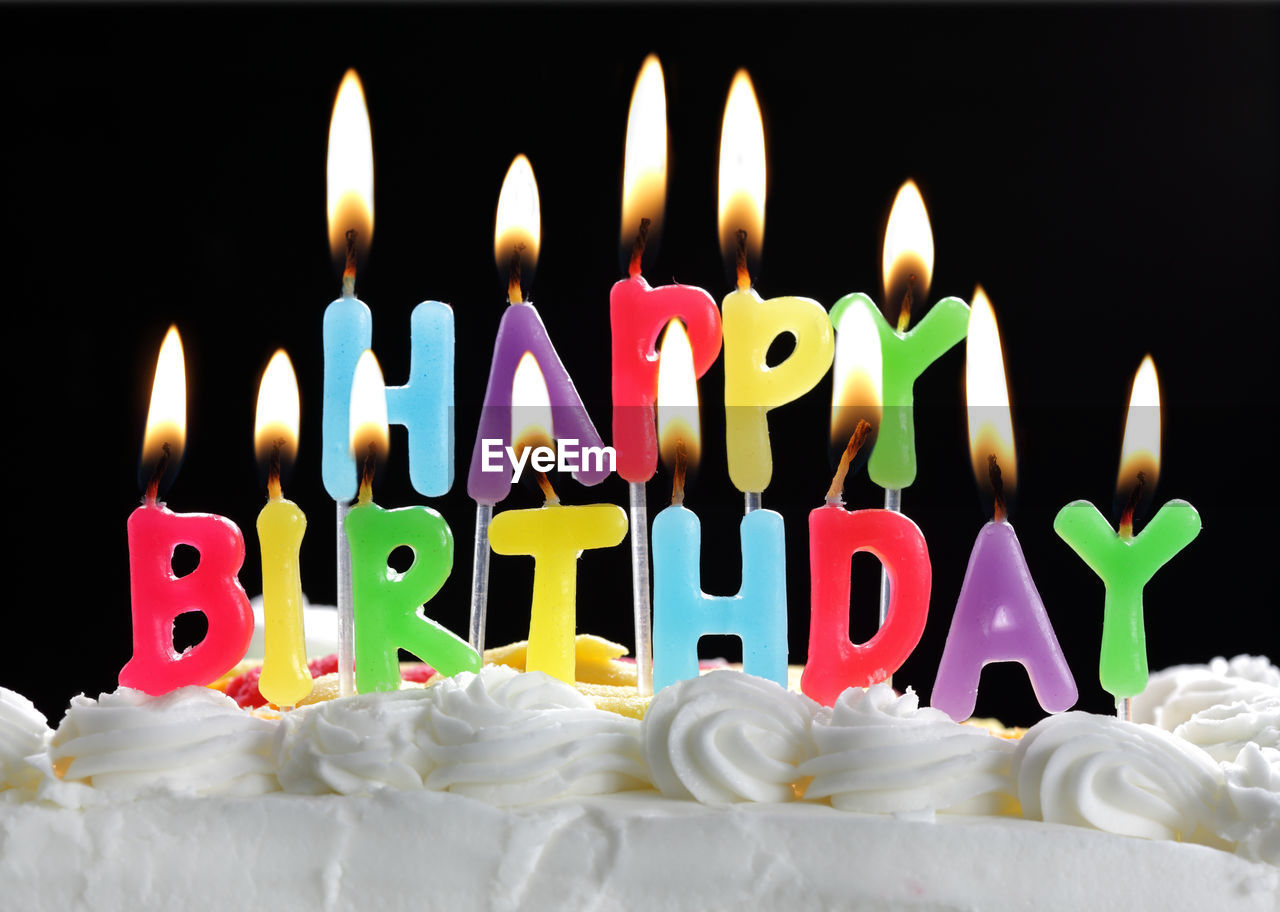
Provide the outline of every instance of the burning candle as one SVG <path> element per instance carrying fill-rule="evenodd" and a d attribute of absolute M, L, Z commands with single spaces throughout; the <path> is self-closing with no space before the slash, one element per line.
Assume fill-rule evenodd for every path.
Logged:
<path fill-rule="evenodd" d="M 575 680 L 576 566 L 581 551 L 618 545 L 627 532 L 627 514 L 614 504 L 562 506 L 545 473 L 550 467 L 532 463 L 547 502 L 540 508 L 506 511 L 495 516 L 488 528 L 489 544 L 500 555 L 532 555 L 535 563 L 526 666 L 527 671 L 541 671 L 572 684 Z M 524 455 L 548 444 L 555 409 L 535 356 L 527 352 L 519 363 L 513 383 L 510 434 L 516 452 Z"/>
<path fill-rule="evenodd" d="M 1116 492 L 1116 505 L 1120 513 L 1119 530 L 1114 530 L 1093 504 L 1079 499 L 1064 506 L 1055 519 L 1054 529 L 1101 579 L 1105 588 L 1103 629 L 1100 653 L 1100 684 L 1115 697 L 1120 716 L 1129 718 L 1128 699 L 1144 691 L 1148 678 L 1142 591 L 1154 573 L 1198 535 L 1202 524 L 1196 509 L 1184 500 L 1173 500 L 1163 505 L 1140 534 L 1135 534 L 1135 524 L 1152 500 L 1158 473 L 1161 429 L 1159 387 L 1154 363 L 1149 354 L 1142 362 L 1133 382 L 1125 427 Z"/>
<path fill-rule="evenodd" d="M 222 676 L 245 656 L 253 631 L 253 611 L 237 577 L 244 558 L 244 542 L 239 528 L 225 517 L 208 514 L 176 514 L 157 499 L 176 475 L 186 438 L 185 369 L 181 342 L 176 327 L 170 327 L 160 351 L 154 378 L 139 474 L 145 486 L 144 502 L 128 519 L 133 655 L 119 673 L 119 683 L 157 696 L 186 685 L 205 685 Z M 177 616 L 195 610 L 205 614 L 208 630 L 202 641 L 178 654 L 173 645 L 173 628 Z M 189 545 L 200 554 L 196 569 L 178 578 L 171 561 L 178 545 Z"/>
<path fill-rule="evenodd" d="M 831 365 L 834 348 L 832 325 L 823 307 L 811 298 L 785 297 L 763 300 L 752 287 L 750 262 L 758 260 L 763 240 L 765 192 L 765 155 L 762 119 L 749 76 L 742 69 L 735 76 L 726 103 L 721 137 L 719 175 L 719 227 L 722 249 L 727 261 L 735 264 L 737 288 L 722 300 L 722 313 L 725 368 L 726 446 L 730 481 L 744 494 L 747 512 L 756 509 L 773 472 L 767 420 L 767 411 L 801 397 L 818 383 Z M 786 332 L 794 336 L 794 350 L 784 361 L 770 368 L 766 359 L 771 342 Z"/>
<path fill-rule="evenodd" d="M 616 283 L 609 294 L 612 350 L 613 440 L 617 473 L 629 483 L 634 618 L 639 692 L 652 693 L 650 630 L 650 591 L 647 506 L 644 486 L 656 471 L 658 451 L 654 414 L 658 366 L 656 343 L 665 326 L 674 318 L 682 321 L 690 337 L 696 376 L 702 376 L 718 356 L 721 344 L 720 314 L 713 299 L 701 288 L 677 284 L 651 288 L 641 274 L 642 260 L 655 254 L 665 202 L 667 146 L 665 90 L 659 58 L 650 54 L 638 75 L 629 110 L 623 182 L 623 200 L 620 239 L 629 277 Z"/>
<path fill-rule="evenodd" d="M 351 549 L 355 643 L 355 681 L 357 692 L 398 690 L 401 679 L 397 649 L 404 648 L 445 675 L 481 669 L 481 657 L 467 643 L 424 614 L 424 606 L 436 594 L 447 579 L 453 565 L 453 540 L 450 528 L 438 512 L 420 504 L 387 511 L 372 501 L 372 487 L 375 473 L 388 448 L 387 406 L 381 373 L 372 352 L 366 351 L 357 365 L 351 400 L 352 452 L 361 456 L 361 473 L 357 501 L 346 514 L 346 530 Z M 389 557 L 399 547 L 408 547 L 413 553 L 413 564 L 402 573 L 390 570 Z"/>
<path fill-rule="evenodd" d="M 311 692 L 313 681 L 307 665 L 303 618 L 303 599 L 300 575 L 299 552 L 306 528 L 306 517 L 296 504 L 283 497 L 282 480 L 295 456 L 299 437 L 300 409 L 296 377 L 287 354 L 282 348 L 273 355 L 261 380 L 255 419 L 255 453 L 260 466 L 265 468 L 269 501 L 258 514 L 257 527 L 261 551 L 264 628 L 264 659 L 258 687 L 264 697 L 278 706 L 294 706 Z"/>
<path fill-rule="evenodd" d="M 930 703 L 959 722 L 973 715 L 982 667 L 989 662 L 1016 661 L 1025 667 L 1040 706 L 1050 713 L 1065 711 L 1077 702 L 1078 690 L 1006 512 L 1016 484 L 1016 460 L 1010 407 L 998 329 L 991 304 L 980 287 L 975 291 L 967 341 L 966 384 L 970 446 L 975 475 L 981 487 L 985 478 L 995 517 L 981 529 L 972 552 L 936 677 Z"/>
<path fill-rule="evenodd" d="M 856 293 L 841 298 L 831 309 L 830 320 L 839 331 L 844 314 L 855 308 L 865 310 L 874 317 L 873 322 L 881 342 L 882 354 L 884 416 L 867 467 L 871 480 L 888 491 L 904 489 L 914 481 L 916 469 L 913 393 L 914 383 L 926 368 L 966 336 L 970 309 L 961 299 L 952 297 L 939 300 L 909 332 L 910 320 L 928 294 L 934 258 L 932 233 L 922 197 L 913 181 L 907 181 L 897 193 L 886 228 L 882 265 L 886 309 L 891 310 L 892 324 L 866 294 Z"/>
<path fill-rule="evenodd" d="M 350 432 L 348 425 L 352 381 L 357 360 L 371 344 L 372 320 L 369 307 L 355 297 L 356 260 L 368 250 L 373 228 L 373 180 L 371 130 L 359 77 L 349 69 L 336 97 L 329 133 L 328 198 L 330 241 L 335 258 L 345 258 L 342 296 L 327 307 L 324 322 L 324 349 L 325 353 L 322 475 L 327 492 L 336 501 L 350 501 L 357 492 L 356 464 L 349 450 Z M 406 385 L 386 389 L 389 421 L 407 428 L 410 479 L 415 490 L 426 496 L 444 495 L 453 486 L 453 440 L 454 318 L 451 306 L 434 300 L 417 304 L 410 317 L 411 375 Z"/>
<path fill-rule="evenodd" d="M 348 70 L 337 94 L 330 126 L 327 171 L 328 220 L 332 251 L 337 261 L 345 261 L 341 296 L 326 308 L 323 327 L 324 363 L 322 479 L 336 506 L 339 628 L 339 674 L 342 694 L 349 694 L 353 688 L 350 556 L 345 537 L 345 514 L 357 488 L 357 471 L 350 449 L 349 411 L 355 365 L 372 340 L 372 317 L 368 306 L 354 296 L 357 261 L 368 249 L 373 229 L 373 177 L 371 131 L 361 83 L 354 70 Z M 410 481 L 419 494 L 441 496 L 452 488 L 454 469 L 453 381 L 454 377 L 454 318 L 451 306 L 435 300 L 418 303 L 410 317 L 411 372 L 407 384 L 385 390 L 389 420 L 407 428 Z"/>
<path fill-rule="evenodd" d="M 507 273 L 509 304 L 500 322 L 468 478 L 468 493 L 477 504 L 471 613 L 470 643 L 479 651 L 483 650 L 489 555 L 488 529 L 494 506 L 508 494 L 515 471 L 515 452 L 511 438 L 512 387 L 516 370 L 525 354 L 534 355 L 549 393 L 552 441 L 572 448 L 573 477 L 585 486 L 603 481 L 613 467 L 604 446 L 534 306 L 524 298 L 537 257 L 540 228 L 540 212 L 537 186 L 529 160 L 520 154 L 510 165 L 498 201 L 495 235 L 495 253 L 499 269 Z"/>
<path fill-rule="evenodd" d="M 880 348 L 870 314 L 855 310 L 846 317 L 837 341 L 831 433 L 833 441 L 848 440 L 823 506 L 811 511 L 809 519 L 811 594 L 811 614 L 808 659 L 801 678 L 802 692 L 829 707 L 848 686 L 865 687 L 888 679 L 917 646 L 926 622 L 931 585 L 931 566 L 925 540 L 916 524 L 900 513 L 884 509 L 846 510 L 842 492 L 847 475 L 873 452 L 881 416 Z M 868 551 L 880 561 L 891 584 L 889 600 L 877 632 L 866 644 L 852 644 L 849 633 L 851 560 L 854 552 Z"/>
<path fill-rule="evenodd" d="M 664 337 L 659 368 L 658 411 L 664 462 L 674 467 L 672 503 L 658 514 L 653 526 L 655 598 L 654 605 L 654 689 L 698 675 L 697 643 L 707 634 L 737 634 L 742 642 L 744 671 L 786 686 L 788 651 L 784 529 L 781 515 L 771 510 L 755 510 L 743 517 L 740 528 L 743 562 L 741 590 L 734 596 L 709 596 L 702 591 L 700 578 L 701 526 L 696 513 L 683 506 L 686 471 L 697 462 L 700 441 L 696 381 L 689 341 L 679 321 L 672 321 Z"/>

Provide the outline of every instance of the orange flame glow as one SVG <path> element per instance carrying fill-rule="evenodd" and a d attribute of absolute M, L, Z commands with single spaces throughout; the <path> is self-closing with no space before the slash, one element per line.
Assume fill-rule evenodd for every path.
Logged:
<path fill-rule="evenodd" d="M 902 185 L 895 198 L 886 227 L 882 264 L 885 298 L 884 309 L 891 322 L 897 321 L 899 331 L 905 331 L 912 304 L 918 309 L 923 307 L 929 289 L 934 261 L 934 246 L 930 224 L 921 194 L 915 183 L 909 180 Z"/>
<path fill-rule="evenodd" d="M 500 273 L 507 279 L 510 301 L 515 304 L 524 300 L 523 289 L 528 287 L 537 259 L 540 237 L 540 205 L 537 185 L 529 159 L 522 154 L 514 159 L 505 177 L 498 199 L 495 223 L 495 259 Z"/>
<path fill-rule="evenodd" d="M 749 286 L 746 264 L 759 258 L 763 245 L 766 190 L 766 160 L 762 116 L 750 78 L 745 70 L 739 70 L 735 76 L 727 98 L 722 127 L 719 164 L 718 221 L 722 252 L 727 262 L 738 263 L 738 288 Z M 744 243 L 745 262 L 739 262 L 739 251 Z"/>
<path fill-rule="evenodd" d="M 345 262 L 348 232 L 354 230 L 358 252 L 367 252 L 373 234 L 373 171 L 371 129 L 363 90 L 358 76 L 354 70 L 347 70 L 335 99 L 329 132 L 327 167 L 327 199 L 329 234 L 332 254 L 337 262 Z"/>
<path fill-rule="evenodd" d="M 185 362 L 182 344 L 176 326 L 171 326 L 167 332 L 158 355 L 144 433 L 139 479 L 142 485 L 147 488 L 149 497 L 154 496 L 163 476 L 171 480 L 181 459 L 185 444 L 186 424 L 186 399 Z"/>
<path fill-rule="evenodd" d="M 623 182 L 623 199 L 619 240 L 630 256 L 643 220 L 648 219 L 645 229 L 648 244 L 655 243 L 660 232 L 666 194 L 667 142 L 665 87 L 662 70 L 657 56 L 651 54 L 646 59 L 637 78 L 630 105 L 626 137 Z M 639 272 L 638 258 L 632 255 L 634 275 Z"/>
<path fill-rule="evenodd" d="M 972 302 L 967 340 L 966 373 L 966 394 L 969 440 L 973 470 L 980 487 L 990 493 L 994 488 L 991 461 L 994 456 L 1005 497 L 1012 497 L 1016 487 L 1016 456 L 1010 405 L 1002 347 L 993 307 L 980 285 L 975 290 Z"/>
<path fill-rule="evenodd" d="M 683 444 L 687 466 L 691 468 L 697 464 L 700 454 L 700 417 L 697 386 L 692 349 L 685 327 L 677 318 L 668 323 L 661 343 L 657 383 L 657 416 L 661 455 L 665 465 L 671 466 L 675 463 L 678 447 Z"/>
<path fill-rule="evenodd" d="M 273 354 L 261 379 L 256 407 L 254 441 L 256 458 L 261 463 L 268 463 L 272 458 L 273 451 L 277 451 L 277 458 L 290 462 L 296 456 L 300 426 L 300 405 L 296 376 L 289 357 L 282 348 Z"/>

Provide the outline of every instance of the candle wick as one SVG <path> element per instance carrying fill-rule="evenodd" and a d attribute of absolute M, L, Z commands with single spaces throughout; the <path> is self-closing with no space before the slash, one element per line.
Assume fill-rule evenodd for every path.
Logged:
<path fill-rule="evenodd" d="M 994 514 L 993 518 L 995 522 L 1005 522 L 1007 518 L 1007 507 L 1004 494 L 1002 474 L 995 454 L 988 454 L 988 471 L 993 491 L 994 505 Z"/>
<path fill-rule="evenodd" d="M 159 492 L 159 485 L 167 469 L 171 456 L 170 444 L 166 441 L 161 444 L 161 453 L 154 466 L 145 493 L 145 500 L 148 505 L 157 504 Z"/>
<path fill-rule="evenodd" d="M 684 501 L 688 461 L 686 445 L 681 437 L 676 443 L 676 449 L 671 502 L 672 506 L 682 506 Z"/>
<path fill-rule="evenodd" d="M 843 452 L 837 469 L 827 493 L 826 498 L 826 503 L 838 505 L 843 503 L 843 489 L 847 475 L 853 460 L 865 444 L 871 433 L 871 426 L 865 419 L 859 418 L 854 430 Z"/>
<path fill-rule="evenodd" d="M 282 498 L 281 472 L 281 450 L 284 444 L 283 438 L 279 438 L 273 442 L 271 453 L 269 460 L 267 476 L 267 486 L 269 499 L 278 500 Z"/>
<path fill-rule="evenodd" d="M 356 248 L 357 232 L 353 229 L 346 231 L 346 263 L 342 279 L 343 298 L 353 298 L 355 285 L 357 260 Z"/>
<path fill-rule="evenodd" d="M 907 287 L 902 300 L 901 307 L 897 323 L 897 331 L 901 333 L 905 332 L 910 323 L 914 294 L 914 288 L 917 276 L 913 273 L 908 276 Z"/>
<path fill-rule="evenodd" d="M 362 463 L 361 475 L 357 500 L 358 504 L 368 504 L 372 502 L 372 485 L 377 463 L 377 448 L 376 443 L 370 442 L 364 459 Z"/>
<path fill-rule="evenodd" d="M 539 471 L 536 474 L 537 482 L 544 495 L 546 504 L 559 504 L 560 500 L 545 472 Z"/>
<path fill-rule="evenodd" d="M 634 278 L 640 276 L 642 269 L 642 261 L 647 242 L 647 235 L 652 221 L 646 217 L 642 217 L 634 240 L 632 253 L 629 266 L 629 277 Z"/>
<path fill-rule="evenodd" d="M 737 240 L 736 255 L 737 285 L 739 291 L 748 291 L 751 286 L 751 280 L 748 269 L 746 244 L 748 235 L 746 229 L 738 229 L 736 236 Z"/>
<path fill-rule="evenodd" d="M 1135 515 L 1146 480 L 1145 471 L 1138 470 L 1136 483 L 1131 490 L 1125 507 L 1121 515 L 1119 527 L 1119 537 L 1127 541 L 1133 538 L 1133 528 Z"/>
<path fill-rule="evenodd" d="M 522 278 L 522 265 L 521 256 L 526 246 L 524 242 L 514 244 L 510 259 L 508 283 L 508 303 L 523 303 Z"/>

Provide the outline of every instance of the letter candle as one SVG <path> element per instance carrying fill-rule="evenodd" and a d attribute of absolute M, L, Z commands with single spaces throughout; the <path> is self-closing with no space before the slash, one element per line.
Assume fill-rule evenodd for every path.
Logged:
<path fill-rule="evenodd" d="M 119 673 L 119 683 L 158 696 L 185 685 L 207 685 L 222 676 L 243 658 L 252 636 L 254 622 L 250 603 L 236 576 L 244 560 L 244 542 L 239 528 L 227 518 L 210 514 L 176 514 L 157 499 L 177 473 L 186 437 L 185 368 L 181 342 L 176 327 L 171 326 L 161 347 L 153 382 L 139 474 L 145 485 L 145 500 L 128 519 L 133 655 Z M 188 611 L 202 611 L 208 623 L 205 639 L 178 654 L 172 641 L 175 618 Z M 178 545 L 192 546 L 200 555 L 196 568 L 180 578 L 173 572 L 172 559 Z"/>
<path fill-rule="evenodd" d="M 934 305 L 913 330 L 908 331 L 915 303 L 927 297 L 934 260 L 933 237 L 922 198 L 913 181 L 908 181 L 898 190 L 886 227 L 882 264 L 886 309 L 892 311 L 893 326 L 865 293 L 850 294 L 835 302 L 829 317 L 838 331 L 847 311 L 860 308 L 873 316 L 882 351 L 884 416 L 867 466 L 870 479 L 885 490 L 885 509 L 901 510 L 901 490 L 913 483 L 916 471 L 913 395 L 914 383 L 924 370 L 964 337 L 968 326 L 968 306 L 959 298 L 944 298 Z M 887 576 L 882 574 L 880 605 L 881 624 L 886 616 L 888 600 Z"/>
<path fill-rule="evenodd" d="M 991 662 L 1016 661 L 1025 666 L 1040 707 L 1051 713 L 1066 711 L 1076 702 L 1078 690 L 1006 512 L 1016 481 L 1016 459 L 1010 407 L 999 334 L 991 304 L 980 286 L 974 292 L 967 340 L 966 393 L 970 446 L 976 480 L 988 479 L 994 517 L 980 531 L 972 551 L 938 669 L 930 704 L 960 722 L 973 715 L 982 667 Z"/>
<path fill-rule="evenodd" d="M 848 686 L 866 686 L 888 680 L 918 644 L 926 623 L 931 584 L 931 567 L 924 537 L 916 525 L 900 512 L 885 509 L 845 510 L 842 491 L 848 473 L 873 453 L 880 417 L 880 347 L 871 314 L 855 310 L 844 321 L 836 344 L 831 439 L 849 438 L 823 505 L 809 513 L 811 596 L 811 614 L 808 659 L 801 677 L 802 692 L 829 707 Z M 853 644 L 849 637 L 851 560 L 858 550 L 874 554 L 892 583 L 889 601 L 878 631 L 866 644 Z"/>
<path fill-rule="evenodd" d="M 665 201 L 667 145 L 665 91 L 659 58 L 650 54 L 638 75 L 629 110 L 623 181 L 623 200 L 620 238 L 630 277 L 617 282 L 609 293 L 612 346 L 613 442 L 616 453 L 616 471 L 629 485 L 634 621 L 639 694 L 652 694 L 652 671 L 648 526 L 645 484 L 655 474 L 658 452 L 654 413 L 658 368 L 657 339 L 670 320 L 681 320 L 690 336 L 696 375 L 702 376 L 718 356 L 721 344 L 720 312 L 711 296 L 701 288 L 677 284 L 651 288 L 641 274 L 643 257 L 655 253 Z"/>
<path fill-rule="evenodd" d="M 563 506 L 543 471 L 537 470 L 538 481 L 546 499 L 542 508 L 504 511 L 493 518 L 488 530 L 490 546 L 501 555 L 533 555 L 535 563 L 526 666 L 526 670 L 544 672 L 572 684 L 576 679 L 576 563 L 583 550 L 618 545 L 627 532 L 627 514 L 614 504 Z M 520 361 L 513 384 L 510 433 L 514 450 L 523 451 L 549 439 L 554 408 L 536 358 L 527 352 Z"/>
<path fill-rule="evenodd" d="M 363 94 L 355 70 L 348 71 L 338 92 L 330 127 L 328 157 L 328 199 L 330 239 L 335 257 L 346 255 L 341 297 L 327 306 L 324 318 L 324 374 L 322 479 L 336 506 L 339 630 L 339 677 L 341 694 L 353 692 L 353 645 L 351 571 L 345 521 L 349 501 L 356 495 L 357 471 L 350 449 L 349 414 L 352 382 L 357 361 L 372 342 L 372 318 L 368 306 L 354 296 L 358 254 L 368 248 L 373 226 L 373 182 L 371 132 Z M 454 318 L 451 306 L 437 301 L 422 301 L 410 316 L 411 363 L 409 383 L 385 390 L 390 420 L 408 429 L 410 481 L 418 492 L 431 497 L 445 494 L 452 488 L 454 467 L 453 400 Z"/>
<path fill-rule="evenodd" d="M 519 154 L 509 168 L 499 196 L 495 229 L 495 254 L 499 269 L 507 274 L 508 304 L 498 328 L 468 479 L 468 493 L 477 503 L 469 640 L 477 652 L 483 652 L 488 583 L 490 538 L 488 532 L 494 505 L 507 496 L 512 482 L 513 466 L 505 460 L 495 465 L 487 458 L 486 440 L 499 442 L 503 448 L 511 446 L 513 381 L 518 366 L 526 354 L 532 354 L 540 369 L 549 397 L 553 440 L 576 439 L 584 450 L 584 460 L 572 476 L 584 485 L 595 485 L 609 475 L 610 467 L 598 458 L 593 466 L 585 454 L 586 447 L 602 451 L 604 446 L 534 306 L 525 300 L 525 291 L 536 262 L 540 228 L 540 209 L 536 182 L 528 158 Z"/>
<path fill-rule="evenodd" d="M 355 644 L 355 683 L 357 692 L 397 690 L 401 680 L 397 650 L 403 647 L 446 676 L 481 669 L 481 657 L 467 643 L 424 614 L 424 605 L 436 594 L 447 579 L 453 565 L 453 538 L 449 526 L 438 512 L 420 504 L 387 511 L 372 501 L 372 486 L 378 463 L 388 450 L 387 403 L 381 373 L 372 352 L 366 351 L 358 361 L 351 394 L 352 452 L 361 455 L 361 472 L 357 499 L 346 515 L 346 529 L 351 549 Z M 392 571 L 387 560 L 398 547 L 408 547 L 413 553 L 413 563 L 403 573 Z"/>
<path fill-rule="evenodd" d="M 1117 712 L 1121 719 L 1132 720 L 1130 698 L 1144 691 L 1148 678 L 1142 595 L 1145 585 L 1157 570 L 1192 541 L 1200 532 L 1201 520 L 1193 505 L 1183 500 L 1173 500 L 1163 505 L 1139 535 L 1134 532 L 1136 520 L 1152 500 L 1159 467 L 1161 422 L 1158 380 L 1153 360 L 1147 354 L 1134 378 L 1126 420 L 1117 483 L 1116 504 L 1120 512 L 1119 528 L 1115 531 L 1092 503 L 1078 499 L 1059 510 L 1053 526 L 1057 533 L 1101 579 L 1105 587 L 1103 628 L 1100 651 L 1100 685 L 1116 698 Z"/>
<path fill-rule="evenodd" d="M 702 635 L 737 634 L 742 642 L 744 671 L 786 685 L 788 651 L 784 529 L 781 514 L 764 508 L 751 511 L 741 520 L 742 585 L 734 596 L 709 596 L 702 591 L 700 578 L 701 524 L 695 513 L 684 506 L 684 483 L 689 464 L 696 464 L 700 439 L 696 383 L 689 341 L 680 323 L 673 320 L 664 337 L 659 368 L 658 409 L 664 461 L 673 467 L 672 504 L 657 515 L 653 526 L 655 598 L 654 605 L 654 689 L 698 675 L 697 644 Z"/>
<path fill-rule="evenodd" d="M 274 353 L 261 379 L 255 418 L 255 452 L 259 465 L 266 469 L 268 500 L 256 519 L 261 552 L 264 629 L 264 657 L 259 685 L 262 695 L 277 706 L 292 707 L 312 691 L 313 681 L 308 667 L 305 645 L 299 552 L 306 528 L 306 517 L 296 504 L 283 497 L 282 478 L 294 459 L 299 439 L 300 409 L 296 377 L 287 353 L 282 349 Z"/>
<path fill-rule="evenodd" d="M 737 288 L 722 300 L 722 314 L 725 372 L 726 446 L 730 480 L 744 495 L 746 513 L 759 508 L 762 493 L 771 479 L 772 459 L 767 420 L 767 411 L 798 398 L 815 386 L 831 366 L 834 348 L 832 326 L 823 307 L 814 300 L 794 296 L 762 300 L 752 286 L 750 260 L 758 259 L 763 240 L 765 193 L 765 152 L 761 115 L 748 74 L 742 69 L 735 76 L 726 102 L 721 137 L 719 169 L 719 231 L 725 260 L 734 264 Z M 795 348 L 783 362 L 770 368 L 767 362 L 768 347 L 782 333 L 794 336 Z"/>

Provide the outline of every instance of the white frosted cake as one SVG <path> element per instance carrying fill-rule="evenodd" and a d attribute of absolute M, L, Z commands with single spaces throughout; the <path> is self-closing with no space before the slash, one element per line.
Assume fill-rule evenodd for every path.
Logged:
<path fill-rule="evenodd" d="M 501 666 L 395 692 L 329 700 L 284 713 L 245 710 L 218 690 L 190 687 L 156 699 L 125 688 L 95 700 L 77 697 L 55 732 L 22 696 L 0 689 L 0 908 L 17 910 L 126 909 L 673 909 L 785 908 L 964 909 L 1278 909 L 1280 900 L 1280 672 L 1263 659 L 1243 658 L 1158 673 L 1136 708 L 1141 725 L 1075 711 L 1048 717 L 1017 738 L 958 723 L 883 685 L 845 691 L 833 709 L 740 671 L 715 671 L 660 692 L 640 719 L 597 708 L 608 701 L 538 673 Z"/>

